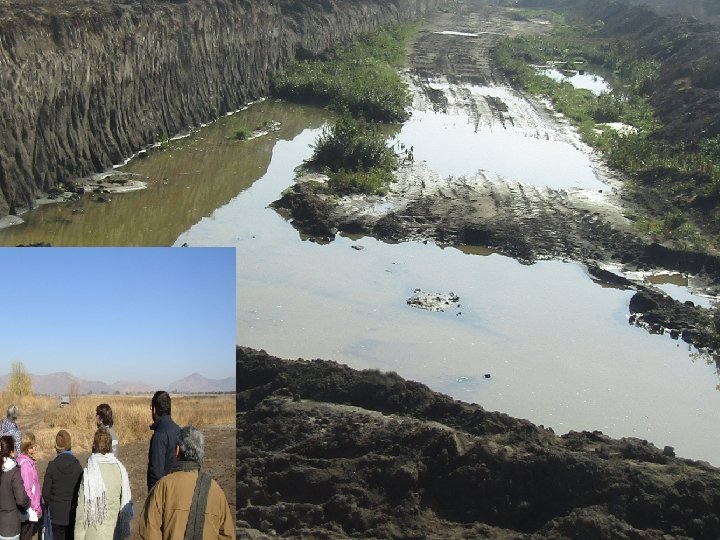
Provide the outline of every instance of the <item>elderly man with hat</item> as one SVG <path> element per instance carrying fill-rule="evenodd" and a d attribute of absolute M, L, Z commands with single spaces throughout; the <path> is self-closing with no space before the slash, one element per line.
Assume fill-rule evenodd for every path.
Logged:
<path fill-rule="evenodd" d="M 72 539 L 75 521 L 75 514 L 77 503 L 78 492 L 83 473 L 83 469 L 79 462 L 71 452 L 71 438 L 68 432 L 62 429 L 57 433 L 55 446 L 57 454 L 56 458 L 49 463 L 45 474 L 42 491 L 43 498 L 49 507 L 54 540 Z"/>

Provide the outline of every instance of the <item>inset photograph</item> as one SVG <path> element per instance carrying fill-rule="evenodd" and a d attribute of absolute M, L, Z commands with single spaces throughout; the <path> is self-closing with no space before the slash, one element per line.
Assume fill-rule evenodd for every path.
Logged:
<path fill-rule="evenodd" d="M 212 510 L 196 520 L 219 538 L 235 537 L 235 249 L 223 248 L 9 248 L 0 250 L 0 274 L 6 284 L 0 315 L 1 352 L 0 453 L 3 465 L 2 483 L 12 482 L 23 490 L 4 490 L 1 497 L 13 497 L 20 512 L 0 524 L 0 536 L 31 535 L 48 526 L 58 538 L 166 538 L 171 527 L 187 528 L 177 512 L 189 523 L 197 485 Z M 168 509 L 176 510 L 171 524 L 168 520 Z"/>

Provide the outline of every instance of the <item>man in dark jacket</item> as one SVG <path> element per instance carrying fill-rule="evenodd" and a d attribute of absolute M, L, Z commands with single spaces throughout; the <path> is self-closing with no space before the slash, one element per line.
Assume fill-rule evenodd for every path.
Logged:
<path fill-rule="evenodd" d="M 83 472 L 83 468 L 71 452 L 71 436 L 66 430 L 60 430 L 56 436 L 56 447 L 57 457 L 49 463 L 44 478 L 42 492 L 43 498 L 49 506 L 54 540 L 72 540 L 74 536 L 75 512 L 77 505 L 78 492 Z"/>
<path fill-rule="evenodd" d="M 168 393 L 164 391 L 157 391 L 152 398 L 151 404 L 153 423 L 150 427 L 154 432 L 151 438 L 148 457 L 147 486 L 149 492 L 155 483 L 172 469 L 176 461 L 176 451 L 177 438 L 180 428 L 171 418 L 171 399 Z"/>

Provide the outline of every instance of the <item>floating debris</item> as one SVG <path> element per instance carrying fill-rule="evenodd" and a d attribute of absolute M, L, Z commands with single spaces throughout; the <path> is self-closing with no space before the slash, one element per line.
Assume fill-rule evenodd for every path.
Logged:
<path fill-rule="evenodd" d="M 414 289 L 412 296 L 407 299 L 407 304 L 411 306 L 432 311 L 444 311 L 446 308 L 455 304 L 459 301 L 459 296 L 452 292 L 448 293 L 424 292 L 419 289 Z"/>

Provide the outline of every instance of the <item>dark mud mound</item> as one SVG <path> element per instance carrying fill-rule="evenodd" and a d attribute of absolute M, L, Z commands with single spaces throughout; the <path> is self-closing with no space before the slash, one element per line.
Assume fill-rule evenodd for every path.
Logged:
<path fill-rule="evenodd" d="M 707 20 L 716 24 L 720 24 L 720 5 L 714 0 L 683 0 L 683 2 L 678 2 L 675 0 L 629 0 L 631 4 L 642 5 L 648 5 L 659 12 L 665 14 L 681 14 L 687 16 L 691 16 L 701 20 Z"/>
<path fill-rule="evenodd" d="M 561 437 L 542 427 L 432 392 L 426 386 L 375 370 L 357 371 L 330 361 L 285 361 L 241 346 L 237 351 L 238 402 L 237 483 L 239 538 L 438 538 L 719 538 L 720 471 L 706 464 L 676 458 L 670 447 L 661 450 L 639 439 L 613 440 L 599 432 L 570 433 Z"/>
<path fill-rule="evenodd" d="M 695 345 L 698 349 L 716 351 L 720 348 L 718 337 L 720 330 L 720 314 L 717 310 L 709 311 L 699 307 L 690 301 L 683 303 L 675 300 L 659 292 L 650 289 L 642 288 L 631 299 L 629 306 L 630 315 L 629 322 L 646 327 L 652 332 L 662 334 L 668 333 L 675 339 L 681 339 L 686 342 Z"/>

